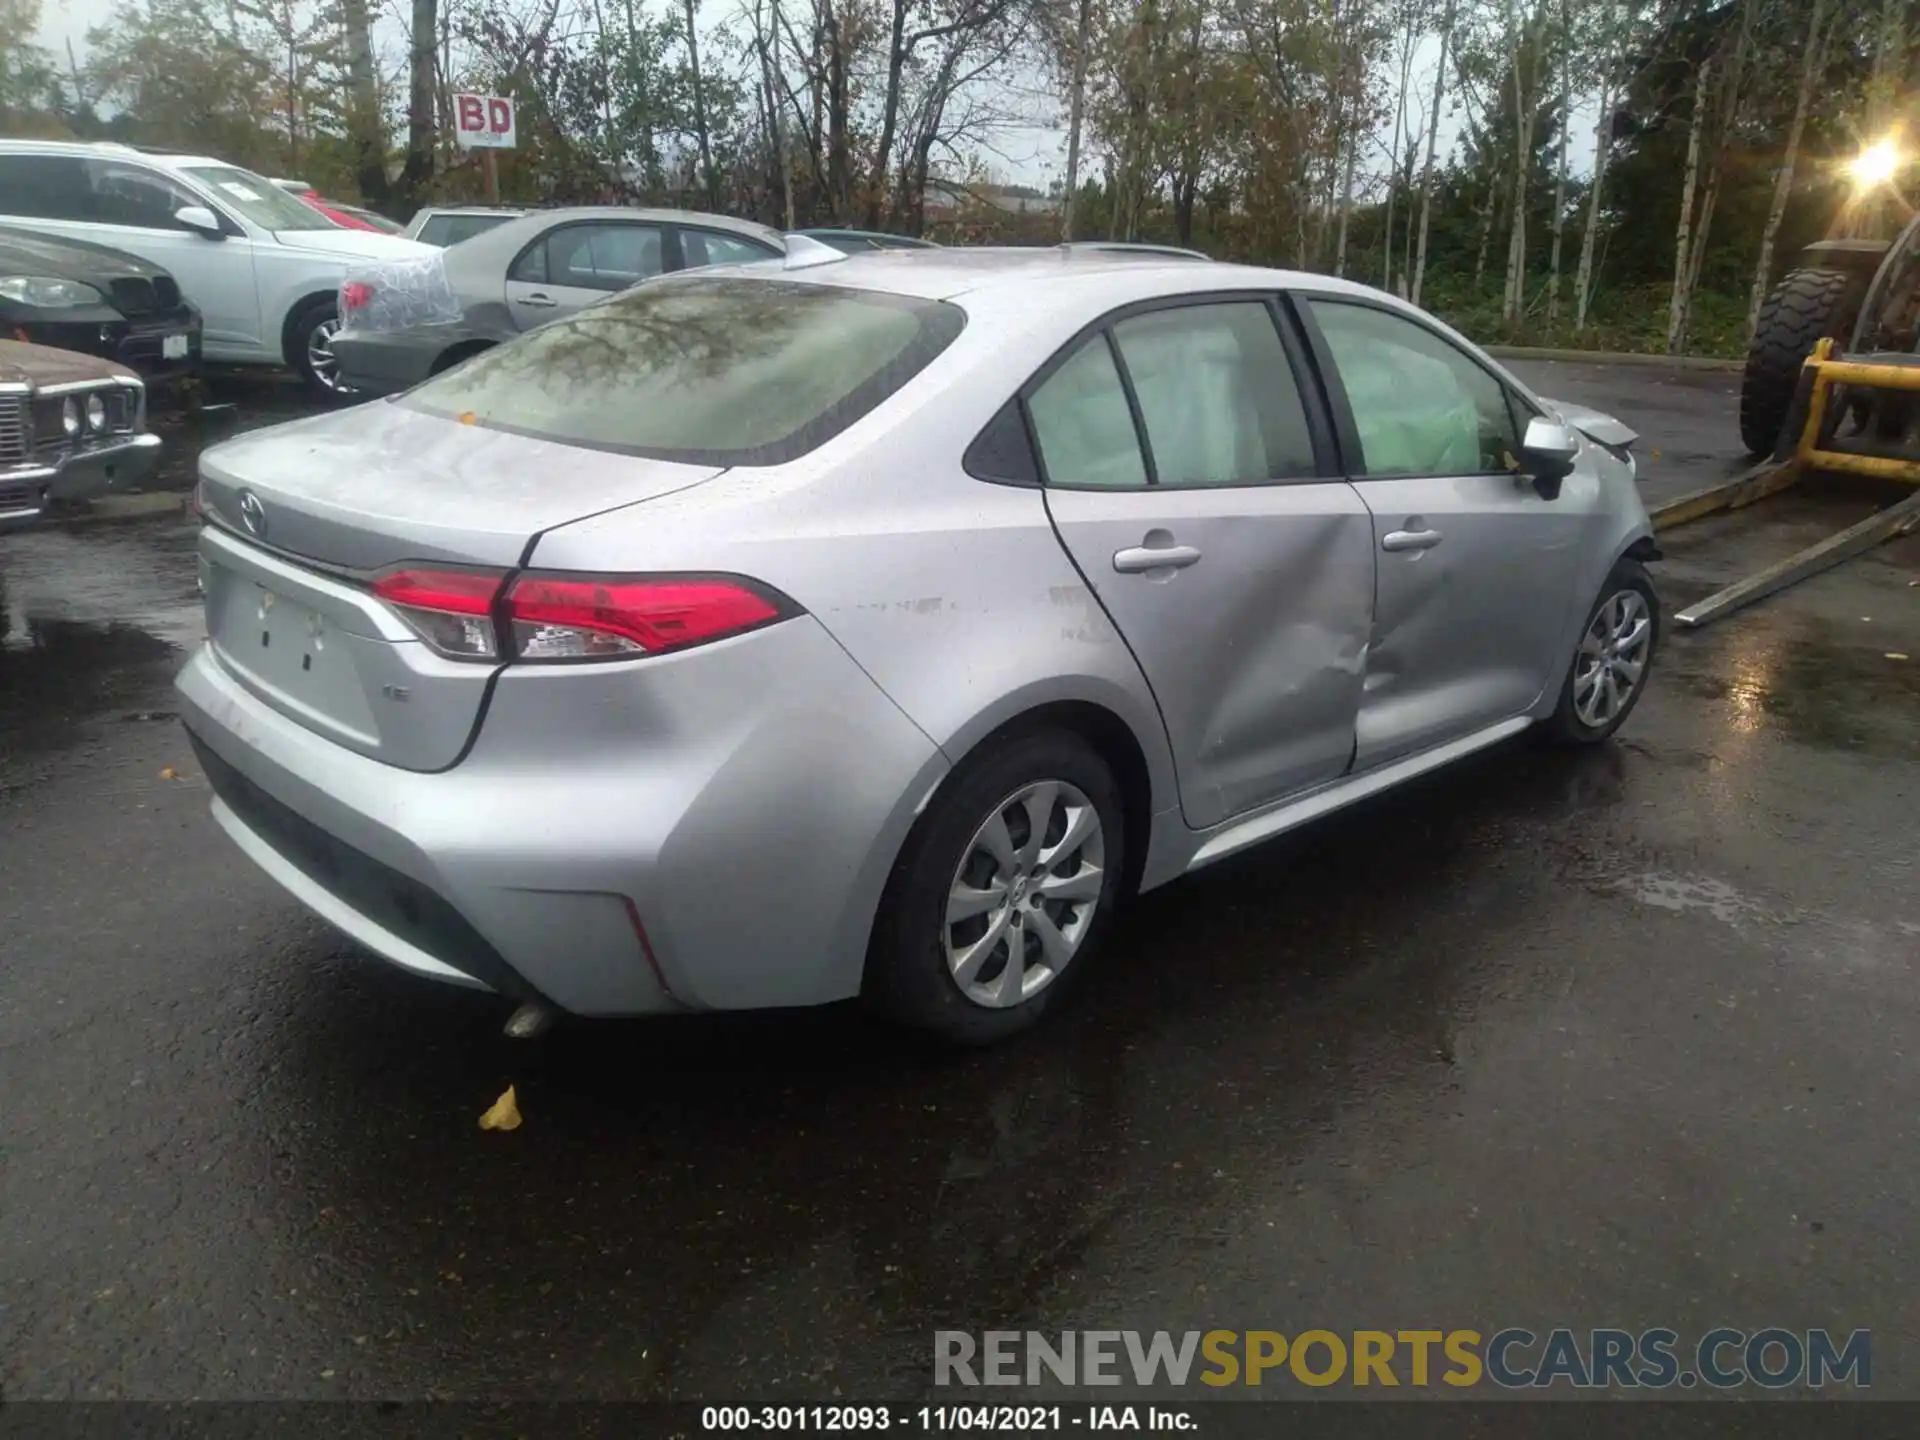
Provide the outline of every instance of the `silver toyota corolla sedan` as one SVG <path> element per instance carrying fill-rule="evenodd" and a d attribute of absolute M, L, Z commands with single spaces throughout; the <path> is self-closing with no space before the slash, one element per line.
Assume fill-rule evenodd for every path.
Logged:
<path fill-rule="evenodd" d="M 205 452 L 200 552 L 210 638 L 178 682 L 219 823 L 249 857 L 314 910 L 398 966 L 520 999 L 523 1017 L 809 1005 L 863 994 L 896 1018 L 962 1041 L 989 1041 L 1034 1021 L 1087 966 L 1121 900 L 1537 725 L 1572 743 L 1611 735 L 1643 692 L 1660 627 L 1642 560 L 1656 556 L 1620 422 L 1541 399 L 1447 327 L 1383 294 L 1317 275 L 1064 251 L 941 250 L 780 261 L 660 278 L 536 331 L 394 399 L 250 434 Z"/>

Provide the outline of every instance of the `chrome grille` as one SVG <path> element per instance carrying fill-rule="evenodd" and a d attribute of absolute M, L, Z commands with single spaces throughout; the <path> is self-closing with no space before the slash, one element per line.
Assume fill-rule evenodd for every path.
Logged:
<path fill-rule="evenodd" d="M 16 464 L 26 459 L 30 446 L 28 427 L 28 406 L 24 397 L 6 395 L 0 397 L 0 465 Z"/>

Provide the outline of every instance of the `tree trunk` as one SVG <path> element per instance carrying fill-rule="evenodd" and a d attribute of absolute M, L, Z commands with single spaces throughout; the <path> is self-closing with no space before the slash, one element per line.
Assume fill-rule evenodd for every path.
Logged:
<path fill-rule="evenodd" d="M 1447 0 L 1442 25 L 1431 112 L 1429 117 L 1420 187 L 1420 211 L 1418 240 L 1411 285 L 1411 302 L 1417 306 L 1420 302 L 1428 249 L 1432 202 L 1432 180 L 1436 160 L 1437 134 L 1445 90 L 1445 77 L 1454 20 L 1455 0 Z"/>
<path fill-rule="evenodd" d="M 407 153 L 402 174 L 402 189 L 409 207 L 419 204 L 420 192 L 434 172 L 436 73 L 435 63 L 438 23 L 438 0 L 412 0 L 409 66 L 409 104 Z"/>
<path fill-rule="evenodd" d="M 699 54 L 696 21 L 698 0 L 685 0 L 688 52 L 697 143 L 709 209 L 716 211 L 720 209 L 718 182 L 712 156 L 710 131 Z"/>
<path fill-rule="evenodd" d="M 1480 290 L 1484 282 L 1491 237 L 1497 218 L 1500 172 L 1497 160 L 1492 167 L 1487 197 L 1481 209 L 1481 224 L 1476 253 L 1474 276 L 1474 287 L 1476 291 Z"/>
<path fill-rule="evenodd" d="M 1348 137 L 1339 210 L 1339 217 L 1333 273 L 1337 277 L 1343 275 L 1347 250 L 1353 191 L 1354 176 L 1359 139 L 1357 131 Z"/>
<path fill-rule="evenodd" d="M 1176 176 L 1174 183 L 1174 200 L 1177 242 L 1180 246 L 1191 247 L 1192 241 L 1194 210 L 1197 194 L 1198 170 L 1188 169 Z"/>
<path fill-rule="evenodd" d="M 1522 51 L 1524 47 L 1525 28 L 1517 24 L 1510 40 L 1513 47 L 1511 69 L 1515 114 L 1515 146 L 1513 160 L 1509 241 L 1503 293 L 1502 321 L 1509 333 L 1517 327 L 1523 304 L 1527 239 L 1526 212 L 1529 173 L 1531 165 L 1532 96 L 1527 93 L 1522 72 Z"/>
<path fill-rule="evenodd" d="M 1687 278 L 1682 298 L 1679 334 L 1680 348 L 1684 350 L 1690 337 L 1692 303 L 1699 284 L 1731 141 L 1737 128 L 1741 106 L 1740 88 L 1751 35 L 1756 0 L 1744 0 L 1733 52 L 1726 69 L 1713 122 L 1714 140 L 1699 212 L 1693 226 L 1687 268 Z"/>
<path fill-rule="evenodd" d="M 1384 215 L 1382 288 L 1392 290 L 1395 204 L 1398 190 L 1401 139 L 1405 129 L 1406 99 L 1412 55 L 1411 34 L 1403 34 L 1399 79 L 1392 144 L 1389 153 L 1388 191 Z M 1406 17 L 1407 30 L 1411 31 L 1413 20 L 1410 14 Z"/>
<path fill-rule="evenodd" d="M 1562 78 L 1556 178 L 1553 203 L 1552 234 L 1549 270 L 1548 321 L 1550 325 L 1558 323 L 1560 307 L 1561 275 L 1571 113 L 1572 71 L 1572 41 L 1568 0 L 1560 0 L 1560 34 Z"/>
<path fill-rule="evenodd" d="M 827 60 L 827 172 L 828 200 L 832 220 L 843 223 L 851 219 L 850 139 L 848 46 L 844 30 L 845 18 L 830 6 L 825 13 L 826 37 L 830 48 Z"/>
<path fill-rule="evenodd" d="M 1696 81 L 1693 113 L 1690 124 L 1679 216 L 1676 231 L 1674 274 L 1670 299 L 1667 339 L 1668 354 L 1680 354 L 1687 304 L 1686 286 L 1690 273 L 1692 225 L 1704 125 L 1707 111 L 1712 62 L 1710 58 L 1702 62 Z"/>
<path fill-rule="evenodd" d="M 1069 127 L 1064 193 L 1062 199 L 1062 241 L 1073 240 L 1074 215 L 1077 193 L 1085 100 L 1087 63 L 1092 0 L 1079 0 L 1073 61 L 1072 93 L 1070 98 Z"/>
<path fill-rule="evenodd" d="M 887 79 L 883 102 L 882 124 L 873 162 L 869 169 L 870 176 L 864 209 L 866 229 L 879 229 L 883 192 L 891 161 L 891 151 L 897 125 L 902 77 L 905 62 L 904 35 L 909 0 L 892 0 L 893 10 L 889 40 Z"/>
<path fill-rule="evenodd" d="M 1827 0 L 1813 0 L 1800 79 L 1782 162 L 1776 174 L 1773 196 L 1765 222 L 1750 295 L 1746 332 L 1750 341 L 1757 326 L 1759 312 L 1770 287 L 1774 247 L 1791 194 L 1799 150 L 1816 80 L 1823 74 L 1831 31 L 1822 32 Z"/>
<path fill-rule="evenodd" d="M 342 0 L 340 12 L 345 41 L 349 107 L 347 130 L 353 145 L 356 179 L 362 198 L 377 207 L 387 201 L 390 188 L 387 181 L 385 127 L 381 113 L 378 80 L 371 33 L 371 15 L 366 0 Z"/>
<path fill-rule="evenodd" d="M 1575 282 L 1575 333 L 1583 332 L 1587 321 L 1604 184 L 1612 147 L 1612 88 L 1610 80 L 1603 83 L 1600 95 L 1600 112 L 1595 129 L 1595 157 L 1588 206 Z"/>

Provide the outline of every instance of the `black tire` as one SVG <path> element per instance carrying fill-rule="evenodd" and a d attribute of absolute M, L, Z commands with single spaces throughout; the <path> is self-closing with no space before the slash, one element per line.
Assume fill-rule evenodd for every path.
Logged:
<path fill-rule="evenodd" d="M 330 297 L 320 297 L 309 301 L 298 310 L 289 322 L 287 334 L 287 353 L 289 362 L 311 396 L 329 402 L 348 403 L 360 397 L 359 392 L 339 384 L 315 366 L 315 335 L 336 321 L 338 304 Z"/>
<path fill-rule="evenodd" d="M 1750 454 L 1758 456 L 1772 453 L 1790 413 L 1802 366 L 1821 337 L 1840 337 L 1851 330 L 1850 300 L 1856 302 L 1854 276 L 1839 270 L 1811 268 L 1789 272 L 1762 305 L 1743 375 L 1739 418 L 1741 438 Z"/>
<path fill-rule="evenodd" d="M 944 784 L 911 833 L 892 872 L 877 915 L 866 964 L 863 998 L 885 1017 L 962 1045 L 979 1046 L 1002 1040 L 1038 1022 L 1083 975 L 1112 915 L 1125 865 L 1122 798 L 1110 768 L 1087 743 L 1069 732 L 1046 728 L 990 742 Z M 978 830 L 1025 786 L 1044 781 L 1064 782 L 1082 794 L 1098 817 L 1103 850 L 1098 900 L 1087 901 L 1086 927 L 1070 959 L 1028 999 L 996 1009 L 968 997 L 948 964 L 948 937 L 967 942 L 966 922 L 950 932 L 946 922 L 948 900 L 963 862 L 980 858 L 972 843 Z M 996 973 L 990 958 L 979 979 L 1006 978 L 1004 964 Z M 1010 810 L 1017 828 L 1024 811 Z M 1069 912 L 1077 921 L 1082 915 L 1077 905 Z M 1029 945 L 1038 956 L 1038 936 Z"/>
<path fill-rule="evenodd" d="M 1645 691 L 1657 656 L 1663 629 L 1659 598 L 1645 569 L 1637 560 L 1621 559 L 1611 571 L 1584 619 L 1574 655 L 1570 661 L 1557 706 L 1545 727 L 1548 739 L 1566 745 L 1595 745 L 1609 738 L 1626 720 Z M 1640 671 L 1624 701 L 1595 724 L 1582 715 L 1577 696 L 1585 672 L 1587 638 L 1604 610 L 1625 591 L 1636 594 L 1644 604 L 1649 627 Z"/>

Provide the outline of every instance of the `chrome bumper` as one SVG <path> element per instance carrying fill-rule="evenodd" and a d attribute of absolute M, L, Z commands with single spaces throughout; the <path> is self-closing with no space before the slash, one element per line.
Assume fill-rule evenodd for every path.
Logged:
<path fill-rule="evenodd" d="M 88 500 L 138 484 L 154 471 L 163 445 L 159 435 L 139 433 L 94 444 L 53 464 L 27 463 L 0 468 L 0 534 L 38 521 L 51 504 Z"/>

